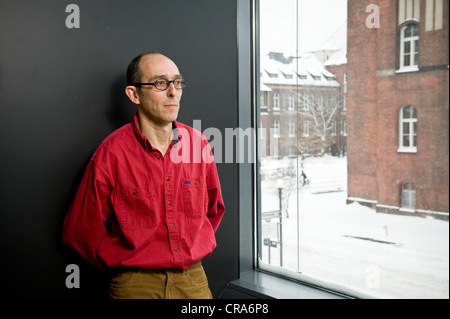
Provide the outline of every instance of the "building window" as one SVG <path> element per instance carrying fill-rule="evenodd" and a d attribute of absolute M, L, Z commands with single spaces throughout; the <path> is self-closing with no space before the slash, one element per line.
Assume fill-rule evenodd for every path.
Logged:
<path fill-rule="evenodd" d="M 297 155 L 295 153 L 295 147 L 294 145 L 290 145 L 289 148 L 289 156 L 293 156 Z"/>
<path fill-rule="evenodd" d="M 273 122 L 273 137 L 277 138 L 280 137 L 280 121 L 277 119 L 276 118 Z"/>
<path fill-rule="evenodd" d="M 290 119 L 289 122 L 288 126 L 289 130 L 289 137 L 295 137 L 296 134 L 295 133 L 296 128 L 295 121 L 296 120 Z"/>
<path fill-rule="evenodd" d="M 275 92 L 273 96 L 273 110 L 280 110 L 280 94 L 277 92 Z"/>
<path fill-rule="evenodd" d="M 405 106 L 400 110 L 399 119 L 399 152 L 417 152 L 417 118 L 416 109 L 412 106 Z"/>
<path fill-rule="evenodd" d="M 342 136 L 347 136 L 347 122 L 348 121 L 344 120 L 342 126 Z"/>
<path fill-rule="evenodd" d="M 411 182 L 407 182 L 402 185 L 402 208 L 413 209 L 415 209 L 416 197 L 415 185 Z"/>
<path fill-rule="evenodd" d="M 331 122 L 331 134 L 332 136 L 336 136 L 337 134 L 337 127 L 336 122 L 337 121 L 333 120 Z"/>
<path fill-rule="evenodd" d="M 413 71 L 418 70 L 419 42 L 419 30 L 418 25 L 414 23 L 410 23 L 405 26 L 401 29 L 400 52 L 400 71 Z"/>
<path fill-rule="evenodd" d="M 309 132 L 309 123 L 306 119 L 304 122 L 303 120 L 303 136 L 305 137 L 309 137 L 310 133 Z"/>
<path fill-rule="evenodd" d="M 295 102 L 295 98 L 294 94 L 290 93 L 292 94 L 288 94 L 288 110 L 294 110 L 295 106 L 294 100 Z"/>

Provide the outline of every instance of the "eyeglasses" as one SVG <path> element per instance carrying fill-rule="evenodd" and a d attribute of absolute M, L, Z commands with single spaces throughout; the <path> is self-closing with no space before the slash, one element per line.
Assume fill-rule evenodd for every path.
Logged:
<path fill-rule="evenodd" d="M 156 90 L 163 91 L 167 89 L 172 82 L 176 90 L 177 89 L 183 89 L 186 85 L 186 81 L 183 79 L 177 79 L 170 81 L 164 79 L 160 79 L 152 83 L 132 83 L 129 85 L 138 86 L 151 85 L 155 86 Z"/>

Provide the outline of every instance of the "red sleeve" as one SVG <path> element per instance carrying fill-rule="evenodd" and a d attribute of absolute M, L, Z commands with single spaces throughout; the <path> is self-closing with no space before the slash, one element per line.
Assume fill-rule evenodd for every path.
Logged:
<path fill-rule="evenodd" d="M 208 144 L 206 148 L 208 156 L 207 161 L 210 164 L 207 164 L 207 174 L 206 178 L 208 195 L 208 207 L 207 216 L 215 232 L 218 228 L 225 211 L 225 208 L 222 196 L 219 178 L 216 165 L 214 161 L 212 153 Z"/>
<path fill-rule="evenodd" d="M 63 229 L 63 241 L 69 246 L 79 253 L 85 259 L 96 266 L 103 269 L 105 265 L 97 254 L 97 250 L 107 236 L 107 234 L 104 223 L 109 217 L 111 213 L 110 195 L 112 188 L 106 181 L 100 170 L 99 170 L 91 160 L 87 167 L 80 185 L 65 219 Z"/>

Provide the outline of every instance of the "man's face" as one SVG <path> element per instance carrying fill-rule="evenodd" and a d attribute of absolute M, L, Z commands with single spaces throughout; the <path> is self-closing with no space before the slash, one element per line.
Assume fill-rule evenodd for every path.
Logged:
<path fill-rule="evenodd" d="M 167 89 L 163 91 L 158 90 L 155 86 L 151 85 L 147 86 L 141 86 L 136 92 L 139 100 L 138 107 L 140 112 L 150 121 L 157 125 L 166 125 L 176 120 L 178 115 L 182 93 L 182 89 L 175 89 L 172 82 Z M 160 79 L 171 81 L 182 77 L 177 67 L 173 61 L 163 55 L 155 54 L 142 56 L 140 63 L 140 68 L 142 76 L 141 82 L 146 83 L 152 83 Z"/>

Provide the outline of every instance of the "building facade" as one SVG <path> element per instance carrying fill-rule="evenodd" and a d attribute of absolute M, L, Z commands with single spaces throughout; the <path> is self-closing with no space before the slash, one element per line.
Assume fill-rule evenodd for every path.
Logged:
<path fill-rule="evenodd" d="M 449 3 L 444 0 L 371 0 L 371 10 L 367 10 L 367 4 L 357 0 L 348 0 L 348 7 L 347 103 L 348 187 L 348 202 L 356 201 L 374 207 L 379 212 L 426 216 L 430 215 L 448 220 L 449 202 L 449 62 L 448 27 Z"/>
<path fill-rule="evenodd" d="M 261 56 L 260 91 L 260 124 L 262 156 L 282 157 L 289 156 L 300 156 L 321 155 L 325 153 L 340 155 L 346 151 L 346 133 L 345 100 L 343 96 L 343 86 L 338 80 L 344 77 L 327 70 L 324 63 L 313 53 L 304 54 L 299 57 L 287 56 L 281 53 L 270 52 Z"/>

